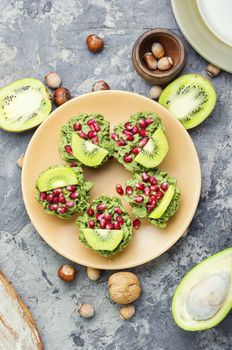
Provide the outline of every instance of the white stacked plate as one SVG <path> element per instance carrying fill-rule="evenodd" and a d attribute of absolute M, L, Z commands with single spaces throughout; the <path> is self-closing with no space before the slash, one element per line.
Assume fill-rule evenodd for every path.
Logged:
<path fill-rule="evenodd" d="M 232 0 L 189 0 L 185 1 L 181 0 L 172 0 L 172 6 L 175 17 L 178 24 L 185 37 L 196 51 L 207 60 L 212 63 L 228 72 L 232 72 Z"/>

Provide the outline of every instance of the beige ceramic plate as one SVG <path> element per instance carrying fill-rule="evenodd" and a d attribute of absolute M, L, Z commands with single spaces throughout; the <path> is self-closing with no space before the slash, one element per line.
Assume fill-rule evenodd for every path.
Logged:
<path fill-rule="evenodd" d="M 198 203 L 201 185 L 201 175 L 198 157 L 190 137 L 179 121 L 160 105 L 147 98 L 133 93 L 120 91 L 101 91 L 87 94 L 76 98 L 65 104 L 52 113 L 48 119 L 41 125 L 35 133 L 29 145 L 25 156 L 22 174 L 22 190 L 27 211 L 32 222 L 38 232 L 49 245 L 62 255 L 75 262 L 88 266 L 104 269 L 122 269 L 140 265 L 157 257 L 170 248 L 183 234 L 191 222 Z M 84 246 L 78 239 L 78 231 L 75 225 L 75 219 L 63 220 L 46 214 L 34 198 L 35 194 L 34 184 L 38 175 L 43 169 L 61 162 L 59 158 L 58 149 L 60 128 L 70 117 L 74 116 L 79 112 L 87 112 L 102 113 L 111 123 L 112 127 L 121 121 L 126 121 L 131 114 L 139 111 L 152 111 L 158 114 L 165 124 L 170 150 L 161 168 L 178 179 L 178 185 L 182 193 L 181 204 L 178 212 L 173 218 L 166 229 L 160 230 L 145 222 L 138 231 L 134 231 L 134 236 L 129 246 L 121 253 L 109 259 L 100 256 Z M 114 160 L 109 160 L 99 169 L 85 169 L 86 177 L 94 182 L 94 188 L 92 192 L 92 198 L 96 198 L 102 194 L 116 195 L 115 188 L 116 183 L 123 183 L 133 175 L 128 172 Z"/>

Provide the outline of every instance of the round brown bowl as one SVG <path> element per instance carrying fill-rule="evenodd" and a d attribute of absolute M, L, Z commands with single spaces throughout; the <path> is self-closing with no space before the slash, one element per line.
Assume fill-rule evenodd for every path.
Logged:
<path fill-rule="evenodd" d="M 160 28 L 149 30 L 142 34 L 136 41 L 133 47 L 132 54 L 132 61 L 135 69 L 140 76 L 147 81 L 151 82 L 153 84 L 164 85 L 172 81 L 183 69 L 186 63 L 187 56 L 187 52 L 184 44 L 180 38 L 176 34 L 169 30 Z M 151 52 L 151 47 L 154 42 L 160 43 L 164 48 L 166 55 L 171 57 L 173 61 L 173 66 L 169 70 L 163 71 L 157 69 L 154 71 L 150 70 L 146 65 L 143 59 L 144 54 L 147 52 Z"/>

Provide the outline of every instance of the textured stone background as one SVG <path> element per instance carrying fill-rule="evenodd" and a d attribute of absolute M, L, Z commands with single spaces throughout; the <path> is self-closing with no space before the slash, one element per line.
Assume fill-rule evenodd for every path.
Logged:
<path fill-rule="evenodd" d="M 17 135 L 0 131 L 0 185 L 1 191 L 0 214 L 1 219 L 0 252 L 0 266 L 12 282 L 31 310 L 40 329 L 46 350 L 100 349 L 193 350 L 205 349 L 220 350 L 228 350 L 232 348 L 231 314 L 215 329 L 200 333 L 186 333 L 175 325 L 170 312 L 171 297 L 179 281 L 191 267 L 204 258 L 217 251 L 231 245 L 231 220 L 232 210 L 231 173 L 232 87 L 231 76 L 225 72 L 213 81 L 219 97 L 216 109 L 211 117 L 190 133 L 198 150 L 202 166 L 203 182 L 201 200 L 187 237 L 182 239 L 169 251 L 158 259 L 144 266 L 134 269 L 142 281 L 143 295 L 137 306 L 137 315 L 131 322 L 125 323 L 117 316 L 117 308 L 107 299 L 107 280 L 109 275 L 106 271 L 97 283 L 91 283 L 87 278 L 83 267 L 78 267 L 79 275 L 76 281 L 71 285 L 65 285 L 56 277 L 57 267 L 66 260 L 51 249 L 36 233 L 26 213 L 22 200 L 20 184 L 20 171 L 15 164 L 19 155 L 24 152 L 33 132 Z M 70 88 L 74 96 L 89 92 L 93 82 L 101 78 L 109 82 L 112 88 L 133 91 L 146 95 L 151 87 L 136 75 L 131 64 L 131 49 L 136 38 L 146 29 L 154 27 L 163 27 L 171 29 L 181 35 L 173 16 L 169 0 L 144 0 L 140 1 L 126 0 L 0 0 L 0 64 L 1 86 L 16 79 L 31 76 L 42 79 L 45 73 L 51 69 L 55 69 L 61 74 L 65 86 Z M 106 46 L 102 54 L 93 57 L 85 47 L 84 38 L 92 31 L 104 35 Z M 204 73 L 206 62 L 187 44 L 189 56 L 184 73 L 191 72 Z M 87 322 L 79 318 L 76 312 L 77 305 L 82 301 L 93 302 L 96 308 L 96 317 Z"/>

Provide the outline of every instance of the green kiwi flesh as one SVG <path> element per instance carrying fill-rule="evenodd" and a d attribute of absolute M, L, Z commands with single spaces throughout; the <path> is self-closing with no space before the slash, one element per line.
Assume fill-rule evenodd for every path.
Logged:
<path fill-rule="evenodd" d="M 85 238 L 90 246 L 95 250 L 100 250 L 113 251 L 119 244 L 123 238 L 123 231 L 121 230 L 117 230 L 97 229 L 91 229 L 85 228 L 87 229 L 83 229 L 83 231 Z"/>
<path fill-rule="evenodd" d="M 71 144 L 73 152 L 74 157 L 78 160 L 83 164 L 90 167 L 94 167 L 100 165 L 105 157 L 110 153 L 106 150 L 96 145 L 89 141 L 83 139 L 78 135 L 74 133 L 73 132 L 72 138 L 72 142 Z"/>
<path fill-rule="evenodd" d="M 209 80 L 202 76 L 197 74 L 188 74 L 182 76 L 174 81 L 164 89 L 159 99 L 159 103 L 165 107 L 173 113 L 180 121 L 186 129 L 190 129 L 195 127 L 204 121 L 210 114 L 214 108 L 216 103 L 217 97 L 215 90 L 213 86 Z"/>
<path fill-rule="evenodd" d="M 139 164 L 146 168 L 153 168 L 157 166 L 162 162 L 166 155 L 169 149 L 168 142 L 166 137 L 162 129 L 158 128 L 152 136 L 148 142 L 143 148 L 139 154 L 135 157 L 134 161 Z"/>
<path fill-rule="evenodd" d="M 75 185 L 78 183 L 77 176 L 74 170 L 70 167 L 70 168 L 66 166 L 56 166 L 42 172 L 38 178 L 37 183 L 37 188 L 38 188 L 40 192 L 44 192 L 57 188 L 64 187 L 70 185 Z"/>
<path fill-rule="evenodd" d="M 32 128 L 40 124 L 49 114 L 52 107 L 48 91 L 47 90 L 43 83 L 36 79 L 30 78 L 18 80 L 4 87 L 0 91 L 0 128 L 12 132 L 21 132 Z"/>
<path fill-rule="evenodd" d="M 169 185 L 168 189 L 165 193 L 159 205 L 153 210 L 149 216 L 150 218 L 155 219 L 159 219 L 164 214 L 168 207 L 175 193 L 175 185 Z"/>

